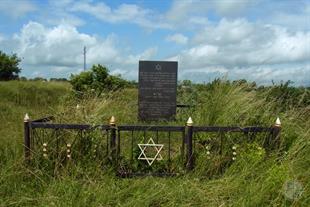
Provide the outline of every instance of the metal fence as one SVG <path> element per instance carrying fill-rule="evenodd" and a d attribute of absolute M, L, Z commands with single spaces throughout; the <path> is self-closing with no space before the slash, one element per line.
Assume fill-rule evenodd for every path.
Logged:
<path fill-rule="evenodd" d="M 143 125 L 117 125 L 113 116 L 108 124 L 104 125 L 74 124 L 60 124 L 52 122 L 53 116 L 31 121 L 26 114 L 24 121 L 24 133 L 25 159 L 29 161 L 39 157 L 43 159 L 54 160 L 62 164 L 76 160 L 85 160 L 97 162 L 114 167 L 119 175 L 125 177 L 129 176 L 150 174 L 155 175 L 173 175 L 187 172 L 194 169 L 195 165 L 195 160 L 200 156 L 205 155 L 203 159 L 212 160 L 212 156 L 220 158 L 226 166 L 237 159 L 238 144 L 246 142 L 250 142 L 257 139 L 258 134 L 261 134 L 260 144 L 267 152 L 279 146 L 281 126 L 279 119 L 272 127 L 264 127 L 252 126 L 248 127 L 204 126 L 194 126 L 190 117 L 185 126 L 165 126 Z"/>

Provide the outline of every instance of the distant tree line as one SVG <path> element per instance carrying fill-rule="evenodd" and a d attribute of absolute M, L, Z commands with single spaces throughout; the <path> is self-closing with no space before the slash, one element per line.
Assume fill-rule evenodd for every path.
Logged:
<path fill-rule="evenodd" d="M 70 81 L 66 78 L 51 78 L 49 79 L 41 77 L 27 78 L 23 76 L 21 77 L 19 77 L 15 80 L 26 81 L 44 81 L 59 82 L 67 82 Z"/>

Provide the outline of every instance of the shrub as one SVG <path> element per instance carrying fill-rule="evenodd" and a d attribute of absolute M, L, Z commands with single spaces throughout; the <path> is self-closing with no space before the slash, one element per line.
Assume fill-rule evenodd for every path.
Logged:
<path fill-rule="evenodd" d="M 21 68 L 19 68 L 19 64 L 21 60 L 18 58 L 16 54 L 11 55 L 11 56 L 6 54 L 1 51 L 0 52 L 0 80 L 5 81 L 17 79 L 19 74 L 21 70 Z"/>
<path fill-rule="evenodd" d="M 99 64 L 97 65 L 93 65 L 90 71 L 84 71 L 77 75 L 71 75 L 70 79 L 70 83 L 72 84 L 74 90 L 78 92 L 82 92 L 83 93 L 89 91 L 95 91 L 97 95 L 100 95 L 102 92 L 107 91 L 113 91 L 124 88 L 128 83 L 127 81 L 123 79 L 118 75 L 114 76 L 109 74 L 109 72 L 107 68 Z"/>

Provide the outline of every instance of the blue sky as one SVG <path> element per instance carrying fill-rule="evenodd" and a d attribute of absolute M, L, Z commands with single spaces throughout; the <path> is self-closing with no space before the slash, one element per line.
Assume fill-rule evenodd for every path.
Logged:
<path fill-rule="evenodd" d="M 22 59 L 22 75 L 29 77 L 68 77 L 73 73 L 78 73 L 83 70 L 83 47 L 87 46 L 87 66 L 100 63 L 106 65 L 112 73 L 119 74 L 128 79 L 138 80 L 138 60 L 173 60 L 179 62 L 179 79 L 190 79 L 197 82 L 208 82 L 217 77 L 225 77 L 229 79 L 247 79 L 262 84 L 271 84 L 272 80 L 276 82 L 291 80 L 297 85 L 310 85 L 310 1 L 302 0 L 186 0 L 171 1 L 161 0 L 109 1 L 83 0 L 79 1 L 67 0 L 42 1 L 36 0 L 0 0 L 0 50 L 10 54 L 17 53 Z"/>

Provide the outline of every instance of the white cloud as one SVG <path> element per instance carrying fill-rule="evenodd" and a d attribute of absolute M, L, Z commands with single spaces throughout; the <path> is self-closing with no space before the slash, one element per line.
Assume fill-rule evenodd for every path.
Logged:
<path fill-rule="evenodd" d="M 197 62 L 194 65 L 211 65 L 216 64 L 221 65 L 245 67 L 243 66 L 266 64 L 264 63 L 274 64 L 305 61 L 310 60 L 309 46 L 310 36 L 310 32 L 298 32 L 292 33 L 283 28 L 275 26 L 249 22 L 244 19 L 238 19 L 231 21 L 223 19 L 217 25 L 207 27 L 197 34 L 192 41 L 193 45 L 192 48 L 182 51 L 178 58 L 185 60 L 186 64 Z M 217 48 L 217 50 L 214 49 L 210 51 L 210 48 Z"/>
<path fill-rule="evenodd" d="M 178 43 L 176 44 L 187 44 L 188 40 L 188 37 L 184 36 L 183 34 L 177 33 L 176 34 L 170 35 L 166 37 L 166 41 Z"/>
<path fill-rule="evenodd" d="M 188 15 L 192 12 L 202 7 L 197 7 L 198 2 L 197 1 L 189 0 L 180 0 L 178 1 L 173 1 L 171 8 L 167 11 L 166 16 L 167 20 L 171 22 L 180 22 L 187 18 Z"/>
<path fill-rule="evenodd" d="M 252 0 L 237 0 L 239 1 L 233 0 L 224 0 L 222 1 L 215 1 L 211 2 L 213 3 L 212 7 L 216 10 L 215 11 L 221 15 L 226 16 L 235 15 L 239 14 L 250 6 L 252 6 L 256 5 L 259 1 L 259 0 L 254 1 Z"/>
<path fill-rule="evenodd" d="M 124 59 L 124 63 L 130 65 L 137 65 L 140 59 L 141 60 L 146 60 L 150 59 L 156 55 L 157 51 L 157 47 L 153 47 L 149 48 L 145 50 L 141 53 L 136 55 L 129 55 L 125 61 Z"/>
<path fill-rule="evenodd" d="M 3 41 L 5 40 L 3 39 L 5 39 L 3 35 L 0 34 L 0 42 Z"/>
<path fill-rule="evenodd" d="M 84 45 L 92 47 L 102 43 L 97 40 L 94 36 L 92 36 L 78 32 L 75 27 L 67 25 L 60 25 L 56 27 L 48 28 L 39 23 L 35 22 L 30 22 L 22 27 L 21 34 L 15 34 L 13 39 L 18 45 L 16 49 L 17 53 L 25 58 L 23 62 L 26 64 L 37 65 L 58 65 L 77 66 L 82 63 L 82 49 Z M 109 51 L 111 45 L 105 44 Z"/>
<path fill-rule="evenodd" d="M 159 17 L 155 15 L 155 13 L 151 10 L 140 7 L 134 4 L 123 4 L 119 5 L 116 9 L 113 9 L 103 2 L 98 3 L 86 2 L 78 2 L 73 4 L 70 11 L 75 12 L 82 12 L 87 13 L 97 18 L 102 21 L 112 23 L 116 23 L 127 22 L 136 24 L 144 27 L 153 29 L 158 28 L 170 28 L 170 25 L 162 22 Z"/>
<path fill-rule="evenodd" d="M 54 12 L 53 13 L 49 13 L 50 16 L 46 19 L 43 19 L 41 20 L 51 25 L 66 25 L 77 26 L 81 26 L 85 24 L 85 21 L 82 19 L 76 16 L 71 14 L 64 11 L 58 10 L 54 10 Z"/>
<path fill-rule="evenodd" d="M 58 1 L 53 0 L 49 0 L 49 2 L 46 8 L 42 8 L 43 10 L 45 9 L 45 11 L 43 11 L 44 15 L 42 15 L 37 19 L 41 22 L 44 22 L 44 24 L 54 25 L 58 25 L 63 24 L 74 26 L 81 26 L 85 24 L 84 18 L 74 14 L 73 14 L 69 11 L 72 6 L 74 2 L 74 0 L 56 0 Z"/>
<path fill-rule="evenodd" d="M 294 30 L 309 30 L 310 28 L 310 4 L 309 2 L 304 5 L 302 5 L 302 7 L 299 12 L 293 13 L 291 13 L 283 11 L 277 11 L 271 14 L 271 16 L 264 20 L 269 22 L 270 23 L 282 26 L 287 27 Z"/>
<path fill-rule="evenodd" d="M 34 11 L 38 9 L 37 8 L 36 5 L 29 1 L 25 0 L 16 2 L 17 1 L 5 0 L 1 0 L 0 3 L 0 12 L 6 15 L 14 18 L 18 18 L 23 16 L 26 15 L 26 14 Z"/>
<path fill-rule="evenodd" d="M 217 25 L 211 26 L 207 26 L 200 32 L 196 33 L 195 38 L 194 36 L 193 42 L 197 44 L 204 42 L 206 42 L 214 44 L 227 44 L 238 43 L 242 40 L 249 37 L 249 35 L 253 34 L 253 32 L 255 29 L 257 25 L 254 24 L 249 22 L 245 19 L 238 19 L 231 21 L 230 21 L 225 18 L 222 18 Z M 260 29 L 269 29 L 267 28 L 258 28 Z"/>
<path fill-rule="evenodd" d="M 137 78 L 138 60 L 156 59 L 178 60 L 179 64 L 181 77 L 193 77 L 194 81 L 227 74 L 233 78 L 247 78 L 263 83 L 272 79 L 293 79 L 297 82 L 309 84 L 310 68 L 310 34 L 309 30 L 310 4 L 305 3 L 302 9 L 298 8 L 293 11 L 284 8 L 273 2 L 280 9 L 273 12 L 273 7 L 258 3 L 259 9 L 255 9 L 251 0 L 241 0 L 237 2 L 230 0 L 220 1 L 188 0 L 174 1 L 169 11 L 162 13 L 133 4 L 119 4 L 112 7 L 106 3 L 93 1 L 79 1 L 67 0 L 55 1 L 51 0 L 48 6 L 51 11 L 37 13 L 37 21 L 44 22 L 44 24 L 33 21 L 27 24 L 13 37 L 4 36 L 0 34 L 0 47 L 7 52 L 17 52 L 19 56 L 23 58 L 23 67 L 27 74 L 38 74 L 50 77 L 62 76 L 81 71 L 83 67 L 83 47 L 87 45 L 87 63 L 89 67 L 95 63 L 107 65 L 113 73 L 118 73 L 132 79 Z M 134 24 L 147 29 L 172 29 L 171 33 L 162 40 L 182 45 L 183 50 L 177 51 L 162 44 L 147 45 L 147 40 L 143 40 L 134 49 L 139 48 L 139 52 L 134 53 L 129 49 L 132 45 L 119 45 L 123 37 L 112 34 L 103 37 L 92 33 L 88 34 L 80 32 L 77 27 L 84 24 L 85 13 L 99 19 L 93 24 L 101 26 L 106 23 L 126 25 L 130 28 Z M 20 14 L 21 16 L 35 10 L 35 5 L 27 6 L 28 1 L 24 1 Z M 153 33 L 154 41 L 162 41 L 157 33 Z M 181 33 L 189 34 L 194 37 L 190 38 Z M 174 51 L 175 56 L 166 57 Z M 0 11 L 4 9 L 0 1 Z M 4 3 L 13 5 L 10 0 Z M 254 11 L 250 16 L 245 14 Z M 285 8 L 289 6 L 283 3 Z M 159 30 L 159 34 L 164 34 Z"/>
<path fill-rule="evenodd" d="M 45 75 L 41 72 L 43 71 L 33 71 L 31 75 L 33 77 L 41 77 Z"/>
<path fill-rule="evenodd" d="M 233 16 L 240 16 L 250 7 L 258 6 L 257 5 L 259 1 L 247 0 L 237 0 L 239 1 L 231 0 L 214 1 L 198 0 L 174 0 L 171 7 L 166 13 L 165 16 L 168 22 L 175 27 L 183 27 L 185 24 L 187 28 L 195 27 L 196 26 L 209 24 L 208 17 L 209 13 L 214 13 L 214 12 L 223 17 L 224 16 L 230 17 Z"/>
<path fill-rule="evenodd" d="M 310 32 L 290 32 L 285 28 L 276 26 L 250 22 L 245 19 L 238 19 L 232 20 L 222 19 L 218 24 L 211 26 L 207 26 L 196 35 L 191 41 L 188 48 L 183 50 L 178 54 L 168 59 L 173 60 L 178 60 L 180 68 L 185 74 L 189 72 L 198 74 L 200 80 L 202 72 L 206 74 L 211 72 L 220 74 L 227 73 L 234 78 L 247 78 L 261 82 L 267 80 L 283 78 L 283 80 L 297 80 L 297 82 L 306 82 L 310 74 Z"/>
<path fill-rule="evenodd" d="M 188 21 L 189 25 L 196 25 L 200 26 L 199 25 L 203 26 L 208 24 L 210 23 L 207 17 L 195 16 L 193 17 L 189 17 Z"/>
<path fill-rule="evenodd" d="M 293 80 L 297 85 L 309 85 L 310 81 L 308 77 L 310 73 L 310 68 L 303 64 L 297 63 L 291 64 L 286 64 L 260 65 L 259 67 L 255 66 L 251 66 L 246 68 L 234 68 L 234 70 L 230 70 L 228 74 L 229 74 L 231 78 L 236 79 L 245 79 L 250 80 L 258 82 L 257 83 L 270 85 L 272 82 L 272 80 L 278 83 L 281 81 Z"/>
<path fill-rule="evenodd" d="M 49 0 L 49 4 L 53 6 L 53 7 L 57 7 L 61 8 L 70 6 L 71 4 L 72 2 L 73 4 L 74 0 L 56 0 L 58 1 L 53 0 Z"/>
<path fill-rule="evenodd" d="M 23 26 L 20 33 L 16 34 L 11 38 L 4 41 L 0 46 L 17 53 L 19 57 L 23 57 L 22 64 L 25 72 L 34 75 L 38 75 L 30 72 L 34 70 L 48 76 L 55 76 L 55 72 L 63 75 L 67 75 L 82 68 L 83 66 L 83 47 L 86 46 L 88 51 L 87 54 L 87 62 L 88 66 L 99 63 L 104 64 L 119 64 L 120 60 L 120 54 L 115 42 L 115 37 L 112 35 L 102 39 L 96 36 L 80 33 L 75 27 L 68 25 L 60 25 L 53 27 L 48 27 L 36 22 L 30 22 Z M 12 47 L 7 48 L 8 44 Z"/>
<path fill-rule="evenodd" d="M 306 67 L 302 64 L 280 64 L 278 65 L 270 65 L 252 66 L 244 68 L 235 67 L 233 68 L 227 68 L 219 66 L 210 66 L 198 69 L 190 70 L 180 70 L 180 79 L 187 79 L 194 80 L 200 82 L 208 82 L 220 77 L 227 78 L 231 80 L 245 79 L 249 81 L 254 81 L 259 84 L 271 85 L 273 81 L 277 83 L 284 81 L 291 80 L 297 85 L 303 85 L 310 86 L 310 81 L 308 77 L 310 73 L 310 68 Z"/>
<path fill-rule="evenodd" d="M 54 66 L 56 67 L 51 67 L 51 72 L 61 73 L 62 72 L 70 71 L 72 69 L 70 67 L 62 66 Z"/>
<path fill-rule="evenodd" d="M 136 71 L 139 59 L 151 59 L 157 52 L 157 47 L 152 47 L 136 55 L 125 52 L 117 45 L 118 37 L 112 34 L 105 37 L 100 37 L 95 35 L 91 35 L 79 32 L 74 26 L 63 24 L 53 27 L 48 27 L 36 22 L 29 22 L 21 29 L 20 33 L 16 34 L 11 38 L 0 41 L 0 47 L 18 54 L 19 57 L 22 57 L 22 73 L 31 74 L 31 76 L 60 77 L 67 76 L 72 73 L 76 73 L 81 71 L 83 67 L 83 47 L 87 46 L 87 66 L 90 67 L 94 64 L 102 64 L 108 66 L 112 73 L 129 74 L 133 74 L 131 70 Z"/>

